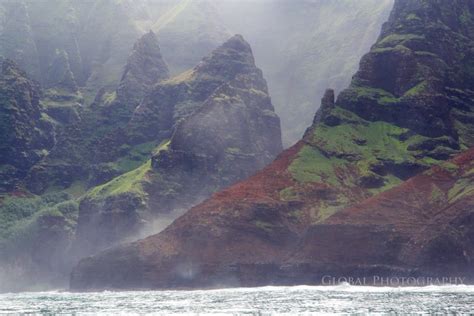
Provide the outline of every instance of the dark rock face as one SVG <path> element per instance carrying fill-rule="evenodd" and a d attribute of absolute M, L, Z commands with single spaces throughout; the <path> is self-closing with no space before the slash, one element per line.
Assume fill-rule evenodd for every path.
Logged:
<path fill-rule="evenodd" d="M 69 92 L 76 93 L 78 89 L 74 76 L 70 68 L 69 59 L 67 53 L 63 50 L 57 50 L 56 55 L 51 64 L 48 70 L 46 81 L 48 87 L 54 87 L 65 90 Z"/>
<path fill-rule="evenodd" d="M 166 212 L 178 208 L 188 208 L 200 199 L 208 196 L 218 188 L 224 187 L 249 176 L 269 163 L 282 149 L 279 117 L 274 112 L 265 81 L 260 70 L 255 67 L 239 74 L 234 78 L 218 87 L 196 111 L 178 123 L 166 150 L 162 150 L 152 157 L 152 168 L 169 183 L 177 183 L 180 187 L 175 189 L 171 196 L 163 195 L 163 187 L 170 187 L 161 183 L 149 191 L 157 192 L 150 196 L 151 210 L 155 212 Z M 248 46 L 241 37 L 234 37 L 222 47 L 248 51 Z M 212 56 L 221 54 L 221 47 Z M 215 77 L 220 76 L 214 72 Z M 208 70 L 208 74 L 214 70 Z"/>
<path fill-rule="evenodd" d="M 422 135 L 433 137 L 449 136 L 457 138 L 457 144 L 464 144 L 469 137 L 467 131 L 460 131 L 455 115 L 459 112 L 472 112 L 472 101 L 474 96 L 468 87 L 472 87 L 474 76 L 472 69 L 474 32 L 472 28 L 474 23 L 470 15 L 474 5 L 468 1 L 458 1 L 452 7 L 438 1 L 397 1 L 389 21 L 384 26 L 379 39 L 369 54 L 363 57 L 360 69 L 354 78 L 352 86 L 339 96 L 338 105 L 351 111 L 368 120 L 382 120 L 406 127 Z"/>
<path fill-rule="evenodd" d="M 338 93 L 347 87 L 352 76 L 357 70 L 360 57 L 368 51 L 380 33 L 380 27 L 387 19 L 393 4 L 393 0 L 336 1 L 266 1 L 262 2 L 246 1 L 231 2 L 223 1 L 210 1 L 217 7 L 222 16 L 224 25 L 228 25 L 229 29 L 243 33 L 252 46 L 259 65 L 265 74 L 276 111 L 281 119 L 284 146 L 289 147 L 301 138 L 304 131 L 311 123 L 316 108 L 327 87 L 331 87 Z"/>
<path fill-rule="evenodd" d="M 106 163 L 113 163 L 130 154 L 131 148 L 127 144 L 127 136 L 124 130 L 135 108 L 151 87 L 169 75 L 168 69 L 162 58 L 156 36 L 152 31 L 141 37 L 135 44 L 124 70 L 121 82 L 114 93 L 107 95 L 111 100 L 107 100 L 105 88 L 97 97 L 94 106 L 84 107 L 78 103 L 77 86 L 69 66 L 67 53 L 63 51 L 57 51 L 57 57 L 49 69 L 49 81 L 51 89 L 46 92 L 42 102 L 48 104 L 47 112 L 61 124 L 57 129 L 58 144 L 49 157 L 33 168 L 28 177 L 27 185 L 29 190 L 35 193 L 41 193 L 51 186 L 67 188 L 75 181 L 81 181 L 88 182 L 91 187 L 108 181 L 123 172 L 109 167 Z M 151 150 L 145 154 L 150 155 Z"/>
<path fill-rule="evenodd" d="M 272 164 L 248 179 L 218 193 L 190 210 L 162 232 L 142 240 L 112 249 L 81 261 L 71 275 L 71 289 L 121 288 L 156 288 L 315 283 L 320 283 L 322 275 L 387 276 L 465 275 L 469 282 L 474 282 L 472 271 L 472 230 L 468 226 L 471 222 L 473 149 L 448 162 L 442 161 L 474 146 L 472 117 L 474 102 L 471 89 L 472 76 L 471 67 L 472 39 L 474 8 L 472 2 L 465 0 L 450 2 L 440 1 L 398 0 L 379 40 L 362 60 L 360 69 L 349 88 L 333 101 L 332 92 L 328 91 L 312 126 L 301 141 L 281 154 Z M 105 268 L 115 266 L 116 271 Z"/>
<path fill-rule="evenodd" d="M 250 46 L 243 39 L 240 35 L 236 35 L 214 51 L 211 55 L 205 58 L 194 68 L 156 86 L 153 90 L 143 101 L 135 111 L 129 126 L 133 132 L 131 136 L 139 141 L 145 141 L 151 139 L 157 139 L 161 140 L 170 138 L 177 122 L 190 115 L 206 101 L 218 87 L 234 79 L 240 74 L 249 74 L 259 71 L 256 67 Z"/>
<path fill-rule="evenodd" d="M 216 173 L 217 181 L 228 184 L 248 176 L 255 171 L 262 168 L 276 156 L 282 149 L 279 117 L 275 113 L 261 72 L 238 75 L 235 79 L 219 87 L 214 92 L 199 109 L 179 125 L 170 142 L 170 151 L 180 151 L 197 156 L 206 156 L 208 161 L 213 161 L 213 169 L 222 171 Z M 160 162 L 156 166 L 160 168 Z"/>
<path fill-rule="evenodd" d="M 335 97 L 334 90 L 330 89 L 327 89 L 323 98 L 321 101 L 321 105 L 319 109 L 314 117 L 313 121 L 313 125 L 318 124 L 320 124 L 323 118 L 324 118 L 326 123 L 328 123 L 333 126 L 339 124 L 340 120 L 336 117 L 329 118 L 330 113 L 333 108 L 334 108 L 335 104 Z M 308 132 L 310 131 L 309 129 Z"/>
<path fill-rule="evenodd" d="M 169 70 L 161 54 L 160 49 L 156 35 L 151 31 L 144 35 L 135 43 L 124 70 L 120 83 L 116 92 L 116 102 L 128 108 L 130 114 L 134 111 L 143 98 L 155 84 L 169 77 Z M 113 112 L 117 110 L 112 108 L 108 111 Z"/>
<path fill-rule="evenodd" d="M 262 73 L 255 65 L 250 47 L 241 36 L 235 35 L 190 71 L 157 85 L 137 108 L 130 123 L 136 129 L 141 141 L 171 137 L 160 146 L 147 164 L 102 186 L 99 191 L 89 195 L 81 202 L 78 228 L 77 249 L 89 254 L 124 240 L 164 216 L 174 218 L 193 205 L 201 201 L 220 188 L 234 183 L 250 175 L 267 164 L 282 150 L 280 122 L 274 111 Z M 117 186 L 121 187 L 124 183 L 124 190 L 116 194 Z M 146 132 L 143 138 L 142 127 Z M 133 184 L 125 188 L 126 183 Z"/>
<path fill-rule="evenodd" d="M 2 166 L 2 182 L 0 185 L 0 191 L 6 191 L 11 190 L 17 181 L 22 179 L 31 167 L 47 154 L 49 149 L 53 146 L 55 141 L 53 128 L 42 108 L 39 102 L 39 88 L 35 83 L 29 80 L 24 72 L 18 68 L 16 64 L 10 60 L 6 59 L 0 59 L 1 74 L 0 75 L 0 93 L 1 97 L 0 101 L 1 105 L 0 112 L 1 122 L 0 163 Z"/>

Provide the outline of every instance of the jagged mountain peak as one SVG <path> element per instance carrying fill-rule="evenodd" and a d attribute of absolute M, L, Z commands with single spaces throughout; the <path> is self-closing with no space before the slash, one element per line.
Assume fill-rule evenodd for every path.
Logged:
<path fill-rule="evenodd" d="M 168 67 L 163 59 L 160 49 L 158 39 L 155 33 L 151 30 L 135 42 L 131 53 L 128 58 L 117 93 L 118 97 L 123 99 L 122 102 L 126 102 L 131 104 L 130 106 L 134 108 L 140 100 L 149 90 L 152 86 L 160 81 L 169 77 L 169 71 Z"/>
<path fill-rule="evenodd" d="M 473 44 L 468 28 L 455 28 L 472 14 L 472 1 L 443 1 L 399 0 L 379 40 L 363 58 L 350 86 L 335 99 L 330 89 L 322 100 L 322 107 L 303 140 L 284 152 L 271 164 L 253 176 L 222 191 L 191 209 L 162 232 L 135 243 L 122 246 L 83 260 L 72 274 L 71 286 L 76 289 L 136 287 L 161 288 L 178 286 L 251 285 L 317 283 L 323 275 L 344 276 L 349 272 L 361 276 L 398 274 L 404 276 L 459 274 L 472 276 L 472 263 L 467 260 L 474 252 L 469 244 L 472 229 L 464 229 L 472 223 L 472 214 L 466 206 L 472 204 L 472 151 L 458 159 L 470 163 L 445 162 L 449 158 L 474 145 Z M 449 23 L 449 10 L 467 10 L 466 17 Z M 363 220 L 355 223 L 350 206 L 362 205 Z M 187 279 L 174 268 L 179 265 L 186 267 L 193 275 Z M 109 276 L 104 273 L 112 263 L 121 267 Z M 120 275 L 132 276 L 125 280 Z M 432 18 L 421 19 L 422 14 Z"/>
<path fill-rule="evenodd" d="M 259 41 L 243 30 L 244 37 L 237 35 L 230 39 L 217 26 L 223 23 L 207 23 L 220 13 L 205 9 L 206 4 L 194 1 L 180 1 L 170 4 L 173 8 L 165 13 L 160 1 L 110 1 L 90 3 L 82 1 L 27 1 L 31 21 L 11 18 L 10 21 L 26 22 L 10 26 L 10 33 L 27 42 L 13 47 L 13 52 L 36 52 L 32 59 L 39 59 L 41 84 L 48 89 L 43 91 L 39 105 L 45 109 L 40 112 L 40 120 L 52 123 L 57 145 L 35 147 L 38 161 L 23 180 L 21 190 L 40 195 L 58 192 L 74 204 L 85 195 L 97 202 L 96 209 L 84 203 L 80 211 L 106 219 L 95 232 L 105 237 L 107 221 L 111 232 L 130 232 L 128 214 L 140 219 L 142 203 L 152 192 L 155 203 L 148 207 L 157 212 L 169 210 L 173 203 L 189 197 L 200 199 L 223 183 L 230 184 L 270 161 L 281 149 L 279 120 L 275 113 L 261 71 L 256 67 L 247 38 L 253 46 Z M 158 48 L 155 33 L 143 33 L 158 16 L 161 22 L 172 26 L 167 33 L 160 26 L 159 37 L 164 55 L 174 71 L 194 66 L 204 56 L 223 43 L 193 79 L 177 83 L 172 81 L 149 99 L 156 106 L 177 101 L 162 118 L 174 124 L 162 134 L 148 139 L 145 143 L 129 142 L 127 124 L 135 106 L 156 82 L 154 73 L 149 76 L 141 61 Z M 53 235 L 54 240 L 69 243 L 76 227 L 77 204 L 69 211 L 54 212 L 54 219 L 68 212 L 65 218 L 53 223 L 47 213 L 49 225 L 42 225 L 42 234 L 57 228 L 68 232 L 64 235 Z M 56 260 L 48 255 L 53 251 L 62 258 L 63 251 L 57 252 L 49 237 L 41 238 L 27 231 L 35 251 L 31 266 L 44 265 L 55 268 Z M 161 12 L 143 17 L 132 12 L 137 2 Z M 298 71 L 291 74 L 284 68 L 283 77 L 315 83 Z M 63 90 L 63 73 L 67 85 L 75 79 L 80 88 L 74 94 Z M 159 148 L 172 158 L 169 171 L 156 154 Z M 58 62 L 58 76 L 51 72 L 51 85 L 47 82 L 48 66 Z M 284 44 L 288 38 L 274 32 L 268 39 Z M 298 51 L 314 51 L 312 47 L 301 47 L 290 41 L 284 49 L 298 47 Z M 271 64 L 287 64 L 272 58 L 280 53 L 269 47 Z M 291 27 L 291 31 L 306 42 L 311 36 Z M 49 134 L 39 125 L 25 127 L 31 132 Z M 194 8 L 192 14 L 182 14 L 183 2 Z M 205 177 L 213 177 L 218 184 L 205 187 Z M 43 224 L 43 213 L 35 215 L 30 220 Z M 11 16 L 0 9 L 2 23 Z M 161 122 L 151 117 L 152 127 L 160 127 Z M 125 219 L 123 228 L 115 219 L 123 215 Z M 195 176 L 196 181 L 182 180 L 184 175 Z M 291 19 L 281 24 L 284 29 L 293 24 Z M 91 107 L 90 102 L 99 90 L 98 98 Z M 15 59 L 30 76 L 31 71 Z M 26 247 L 19 247 L 29 260 Z M 274 26 L 266 25 L 266 30 L 273 30 Z M 22 28 L 33 33 L 16 31 Z M 138 125 L 137 135 L 143 134 Z M 180 130 L 173 129 L 182 122 Z M 112 107 L 119 103 L 125 107 Z M 123 85 L 118 87 L 121 78 Z"/>
<path fill-rule="evenodd" d="M 158 40 L 156 33 L 152 30 L 151 29 L 143 35 L 138 42 L 143 41 L 153 41 L 153 42 Z"/>
<path fill-rule="evenodd" d="M 235 35 L 218 47 L 201 61 L 197 66 L 155 86 L 135 110 L 131 122 L 133 137 L 138 134 L 137 141 L 156 139 L 162 140 L 166 138 L 170 138 L 177 122 L 184 119 L 193 113 L 221 86 L 235 79 L 239 76 L 245 76 L 254 83 L 254 88 L 268 94 L 267 84 L 260 69 L 256 67 L 251 48 L 241 35 Z M 235 80 L 234 84 L 238 84 L 239 80 Z M 170 95 L 176 96 L 170 99 Z"/>
<path fill-rule="evenodd" d="M 453 137 L 457 145 L 447 147 L 455 150 L 461 146 L 470 146 L 472 127 L 464 126 L 472 106 L 469 101 L 474 97 L 471 87 L 474 83 L 474 61 L 472 18 L 474 11 L 472 2 L 460 0 L 455 2 L 407 0 L 398 0 L 395 5 L 389 20 L 384 26 L 381 36 L 370 52 L 362 58 L 360 68 L 354 77 L 351 86 L 338 96 L 337 105 L 370 121 L 384 121 L 409 129 L 413 132 L 430 138 Z M 452 150 L 439 148 L 438 151 L 445 151 L 444 159 Z"/>
<path fill-rule="evenodd" d="M 282 150 L 280 121 L 274 110 L 262 73 L 253 63 L 249 66 L 247 57 L 251 50 L 241 37 L 237 36 L 227 42 L 201 64 L 193 69 L 190 77 L 180 76 L 157 84 L 135 111 L 128 132 L 134 144 L 148 142 L 160 144 L 155 150 L 150 161 L 130 173 L 109 182 L 87 194 L 80 206 L 76 246 L 89 254 L 116 243 L 142 229 L 147 217 L 160 219 L 166 213 L 173 217 L 213 193 L 216 189 L 229 185 L 250 175 L 267 164 Z M 114 182 L 126 179 L 138 170 L 139 174 L 132 186 L 117 194 L 109 190 Z M 209 68 L 205 70 L 198 68 L 204 64 Z M 136 184 L 142 188 L 135 190 Z M 116 229 L 123 224 L 124 229 Z M 225 67 L 232 64 L 231 69 Z"/>
<path fill-rule="evenodd" d="M 154 32 L 150 30 L 136 41 L 129 57 L 122 77 L 122 82 L 128 75 L 132 74 L 139 77 L 147 84 L 153 84 L 169 76 L 169 71 L 167 66 L 162 57 L 160 48 L 158 38 Z"/>
<path fill-rule="evenodd" d="M 236 34 L 217 48 L 208 56 L 203 59 L 195 68 L 195 72 L 198 74 L 202 74 L 218 76 L 223 76 L 229 79 L 240 73 L 252 71 L 256 67 L 254 58 L 250 44 L 245 41 L 242 35 Z"/>
<path fill-rule="evenodd" d="M 50 66 L 49 67 L 46 78 L 47 84 L 48 87 L 64 89 L 64 90 L 77 93 L 78 89 L 74 75 L 70 68 L 69 58 L 67 52 L 61 49 L 57 49 L 54 57 Z"/>
<path fill-rule="evenodd" d="M 230 38 L 223 44 L 222 44 L 221 48 L 229 48 L 234 49 L 240 51 L 246 51 L 252 55 L 252 51 L 250 45 L 244 38 L 241 34 L 236 34 Z"/>

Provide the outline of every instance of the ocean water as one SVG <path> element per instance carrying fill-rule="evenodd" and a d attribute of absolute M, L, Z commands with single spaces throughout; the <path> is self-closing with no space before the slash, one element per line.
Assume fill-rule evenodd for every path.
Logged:
<path fill-rule="evenodd" d="M 46 315 L 63 314 L 86 315 L 288 315 L 355 314 L 363 315 L 408 314 L 424 315 L 429 314 L 474 314 L 474 286 L 459 285 L 393 288 L 340 285 L 338 286 L 306 286 L 245 288 L 214 290 L 180 291 L 143 291 L 76 293 L 55 291 L 49 292 L 9 293 L 0 295 L 0 314 L 41 314 Z"/>

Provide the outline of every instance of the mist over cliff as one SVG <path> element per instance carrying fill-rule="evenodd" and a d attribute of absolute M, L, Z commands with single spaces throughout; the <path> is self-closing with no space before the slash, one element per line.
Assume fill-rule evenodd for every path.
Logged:
<path fill-rule="evenodd" d="M 360 59 L 369 49 L 379 35 L 381 26 L 387 19 L 393 4 L 393 0 L 364 0 L 360 1 L 346 0 L 313 0 L 291 1 L 280 0 L 270 1 L 244 1 L 229 0 L 213 2 L 228 29 L 244 35 L 253 47 L 257 63 L 267 75 L 270 93 L 276 109 L 282 121 L 283 141 L 286 147 L 292 145 L 302 136 L 305 129 L 310 125 L 313 114 L 319 107 L 319 101 L 323 96 L 325 89 L 330 87 L 339 92 L 349 84 L 352 76 L 356 72 Z"/>
<path fill-rule="evenodd" d="M 265 73 L 276 110 L 282 121 L 283 142 L 286 148 L 301 137 L 319 105 L 319 101 L 328 86 L 340 91 L 347 85 L 357 68 L 360 57 L 368 50 L 379 34 L 382 23 L 387 19 L 394 0 L 321 0 L 315 1 L 305 0 L 293 1 L 275 0 L 265 1 L 159 0 L 111 0 L 91 1 L 66 0 L 62 1 L 3 0 L 0 4 L 4 18 L 0 31 L 0 53 L 13 59 L 36 79 L 46 83 L 47 71 L 54 58 L 56 49 L 64 50 L 67 54 L 71 70 L 83 93 L 87 102 L 91 102 L 100 88 L 112 90 L 119 80 L 128 55 L 135 41 L 146 32 L 153 30 L 159 38 L 162 53 L 173 75 L 191 68 L 202 58 L 232 35 L 238 33 L 244 35 L 251 45 L 258 65 Z"/>
<path fill-rule="evenodd" d="M 474 148 L 474 63 L 474 3 L 469 0 L 444 1 L 438 0 L 397 0 L 375 43 L 361 59 L 359 68 L 346 88 L 336 96 L 334 89 L 327 89 L 321 100 L 321 105 L 301 140 L 283 152 L 270 164 L 250 177 L 218 192 L 192 208 L 161 232 L 133 243 L 126 243 L 81 260 L 71 274 L 71 287 L 76 290 L 146 288 L 155 289 L 172 288 L 235 287 L 273 285 L 324 284 L 324 276 L 343 277 L 350 275 L 376 281 L 376 276 L 386 278 L 463 277 L 465 282 L 474 283 L 473 262 Z"/>
<path fill-rule="evenodd" d="M 360 266 L 376 266 L 382 274 L 397 271 L 437 272 L 446 269 L 463 273 L 472 268 L 472 147 L 474 143 L 473 76 L 473 2 L 469 0 L 444 1 L 438 0 L 273 0 L 251 1 L 225 0 L 0 0 L 0 291 L 67 287 L 73 268 L 72 283 L 75 288 L 200 286 L 208 281 L 215 284 L 248 285 L 292 282 L 301 283 L 309 274 L 315 278 L 326 270 L 368 272 Z M 351 250 L 368 244 L 362 257 Z M 412 229 L 415 221 L 424 229 Z"/>

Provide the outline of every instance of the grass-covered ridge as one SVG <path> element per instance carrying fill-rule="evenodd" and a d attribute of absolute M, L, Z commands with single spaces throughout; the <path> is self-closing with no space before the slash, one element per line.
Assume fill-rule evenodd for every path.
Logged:
<path fill-rule="evenodd" d="M 327 157 L 317 149 L 310 146 L 304 146 L 300 151 L 297 157 L 290 166 L 289 170 L 295 179 L 300 182 L 325 182 L 333 185 L 337 185 L 338 181 L 336 177 L 336 167 L 344 165 L 345 161 L 334 157 Z"/>
<path fill-rule="evenodd" d="M 152 170 L 151 160 L 150 159 L 131 170 L 103 184 L 92 188 L 84 196 L 85 198 L 96 199 L 104 199 L 111 196 L 115 196 L 126 193 L 130 193 L 143 198 L 147 195 L 143 186 L 153 180 L 152 177 L 156 175 L 156 172 Z M 153 143 L 142 144 L 144 152 L 148 153 L 151 152 L 154 156 L 162 151 L 168 150 L 171 141 L 168 139 L 162 142 L 159 146 L 154 146 L 152 150 L 149 146 L 153 146 Z M 140 160 L 135 160 L 136 162 Z"/>
<path fill-rule="evenodd" d="M 391 46 L 393 47 L 397 45 L 403 45 L 406 41 L 415 40 L 423 40 L 424 38 L 425 37 L 415 34 L 390 34 L 377 43 L 378 48 L 379 47 L 386 47 Z"/>
<path fill-rule="evenodd" d="M 124 173 L 135 169 L 143 165 L 149 158 L 151 154 L 156 148 L 156 144 L 154 141 L 131 146 L 126 144 L 121 146 L 121 150 L 126 151 L 126 155 L 118 159 L 117 161 L 110 163 L 112 167 L 116 168 L 120 173 Z"/>
<path fill-rule="evenodd" d="M 151 162 L 150 160 L 145 163 L 139 167 L 120 176 L 102 185 L 95 187 L 89 191 L 86 195 L 86 197 L 96 199 L 101 199 L 110 196 L 118 195 L 124 193 L 133 193 L 138 195 L 142 197 L 146 194 L 143 188 L 143 184 L 147 181 L 147 172 L 151 170 Z"/>
<path fill-rule="evenodd" d="M 426 168 L 441 162 L 435 159 L 426 156 L 420 157 L 422 150 L 417 146 L 430 139 L 412 132 L 407 129 L 393 124 L 381 121 L 372 122 L 363 119 L 351 112 L 335 106 L 331 114 L 341 122 L 333 127 L 323 123 L 316 126 L 308 139 L 308 144 L 303 147 L 289 168 L 293 178 L 299 182 L 322 182 L 333 186 L 344 185 L 355 186 L 360 184 L 362 178 L 367 177 L 378 181 L 381 185 L 373 185 L 383 191 L 403 181 L 391 172 L 375 172 L 386 165 L 393 166 L 411 164 Z M 440 142 L 445 140 L 440 138 Z"/>

